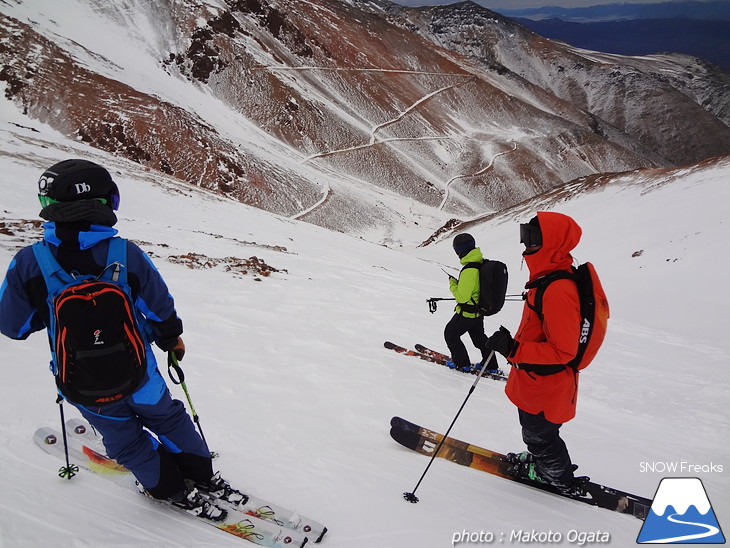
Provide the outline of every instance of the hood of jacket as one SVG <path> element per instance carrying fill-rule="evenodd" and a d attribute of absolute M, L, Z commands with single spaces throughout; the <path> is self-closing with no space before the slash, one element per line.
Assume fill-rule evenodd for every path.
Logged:
<path fill-rule="evenodd" d="M 460 263 L 463 265 L 474 262 L 481 262 L 483 259 L 483 255 L 479 247 L 475 247 L 475 248 L 469 251 L 465 256 L 460 259 Z"/>
<path fill-rule="evenodd" d="M 85 223 L 64 223 L 48 222 L 43 224 L 44 234 L 44 240 L 55 246 L 65 245 L 82 250 L 89 249 L 101 241 L 114 237 L 119 232 L 110 226 Z"/>
<path fill-rule="evenodd" d="M 522 254 L 530 272 L 530 282 L 555 270 L 569 270 L 573 262 L 573 258 L 570 252 L 576 247 L 580 240 L 582 233 L 580 226 L 569 216 L 554 212 L 537 212 L 542 236 L 542 246 L 537 252 L 530 254 Z"/>

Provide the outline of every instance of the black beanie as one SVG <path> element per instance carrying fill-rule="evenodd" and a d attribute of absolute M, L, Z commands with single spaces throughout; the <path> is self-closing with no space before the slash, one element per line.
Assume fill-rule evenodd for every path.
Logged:
<path fill-rule="evenodd" d="M 458 235 L 454 238 L 453 245 L 454 250 L 460 258 L 464 257 L 467 253 L 476 247 L 476 245 L 474 237 L 467 233 L 463 233 Z"/>

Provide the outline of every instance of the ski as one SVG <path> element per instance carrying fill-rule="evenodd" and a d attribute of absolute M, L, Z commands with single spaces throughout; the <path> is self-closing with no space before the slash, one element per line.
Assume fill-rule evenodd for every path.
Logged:
<path fill-rule="evenodd" d="M 441 361 L 433 357 L 420 352 L 397 345 L 387 340 L 384 344 L 384 348 L 390 349 L 396 352 L 404 355 L 417 357 L 425 361 L 442 365 L 446 365 L 446 361 Z"/>
<path fill-rule="evenodd" d="M 444 354 L 431 350 L 421 345 L 416 345 L 415 350 L 406 348 L 395 344 L 389 341 L 385 341 L 384 347 L 404 355 L 417 357 L 425 361 L 442 365 L 456 371 L 448 366 L 449 357 Z M 506 380 L 506 376 L 500 369 L 495 372 L 484 371 L 483 377 L 502 381 Z M 477 374 L 480 370 L 474 366 L 469 372 L 458 370 L 459 372 L 464 373 Z"/>
<path fill-rule="evenodd" d="M 415 350 L 420 353 L 430 357 L 445 365 L 449 358 L 449 356 L 419 344 L 415 344 Z M 501 380 L 506 381 L 507 377 L 506 375 L 501 369 L 491 371 L 486 371 L 483 376 L 491 378 L 495 380 Z M 471 372 L 474 374 L 478 374 L 479 370 L 478 368 L 473 368 Z"/>
<path fill-rule="evenodd" d="M 426 347 L 420 344 L 415 344 L 415 350 L 424 354 L 425 354 L 445 363 L 450 357 L 445 354 L 439 352 Z"/>
<path fill-rule="evenodd" d="M 652 504 L 652 500 L 588 481 L 585 485 L 586 493 L 583 497 L 579 495 L 563 495 L 550 485 L 511 476 L 508 471 L 511 464 L 505 460 L 505 455 L 460 441 L 454 438 L 446 437 L 437 457 L 441 458 L 554 494 L 555 495 L 618 512 L 631 515 L 641 520 L 645 519 Z M 438 446 L 444 438 L 442 434 L 424 428 L 399 417 L 392 417 L 390 435 L 397 442 L 411 450 L 432 457 Z"/>
<path fill-rule="evenodd" d="M 216 499 L 216 504 L 223 508 L 245 513 L 250 516 L 265 520 L 303 534 L 314 539 L 315 543 L 320 543 L 327 531 L 325 526 L 298 513 L 249 494 L 245 493 L 246 501 L 238 504 L 233 504 L 228 501 Z M 84 419 L 73 418 L 66 421 L 67 432 L 73 437 L 80 439 L 84 445 L 107 458 L 102 438 Z M 121 467 L 125 472 L 130 473 L 125 468 Z"/>
<path fill-rule="evenodd" d="M 223 520 L 216 521 L 195 517 L 199 521 L 237 537 L 268 548 L 288 548 L 292 546 L 301 547 L 308 543 L 308 537 L 301 533 L 234 509 L 225 507 L 227 514 Z M 78 438 L 69 434 L 67 440 L 69 458 L 76 465 L 127 488 L 139 492 L 132 474 L 125 468 L 103 454 L 87 446 Z M 35 431 L 33 437 L 36 444 L 48 453 L 57 457 L 64 458 L 64 451 L 62 434 L 52 428 L 42 427 Z M 191 515 L 183 509 L 177 507 L 166 501 L 149 498 L 155 503 L 182 514 Z M 211 503 L 218 505 L 218 499 L 207 497 Z"/>

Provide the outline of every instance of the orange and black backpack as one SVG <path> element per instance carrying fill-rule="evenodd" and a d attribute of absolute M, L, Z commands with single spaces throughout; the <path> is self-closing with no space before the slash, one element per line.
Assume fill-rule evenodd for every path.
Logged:
<path fill-rule="evenodd" d="M 575 281 L 578 291 L 580 306 L 580 325 L 577 333 L 579 345 L 577 355 L 566 365 L 577 371 L 581 370 L 588 366 L 594 358 L 603 342 L 606 333 L 609 316 L 609 304 L 599 278 L 592 263 L 588 262 L 575 267 L 571 271 L 561 270 L 555 271 L 527 284 L 526 289 L 537 288 L 533 305 L 527 305 L 535 311 L 539 318 L 543 321 L 542 305 L 544 292 L 552 282 L 561 279 L 571 279 Z"/>
<path fill-rule="evenodd" d="M 106 269 L 98 276 L 66 272 L 60 265 L 46 242 L 38 242 L 31 247 L 44 277 L 48 291 L 47 301 L 50 313 L 49 335 L 52 355 L 51 367 L 60 394 L 72 401 L 86 406 L 100 406 L 117 401 L 137 390 L 146 373 L 146 347 L 140 326 L 145 320 L 136 310 L 127 281 L 126 257 L 127 241 L 121 238 L 110 238 Z"/>

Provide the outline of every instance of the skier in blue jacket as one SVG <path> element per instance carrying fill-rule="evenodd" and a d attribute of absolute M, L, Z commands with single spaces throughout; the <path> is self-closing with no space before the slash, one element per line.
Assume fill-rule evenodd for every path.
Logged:
<path fill-rule="evenodd" d="M 215 520 L 225 518 L 225 512 L 202 497 L 198 489 L 222 496 L 233 502 L 239 501 L 244 497 L 213 471 L 210 453 L 180 401 L 172 399 L 152 352 L 151 341 L 163 350 L 173 352 L 178 360 L 183 358 L 185 347 L 181 337 L 183 327 L 165 282 L 147 255 L 134 243 L 126 241 L 128 281 L 136 309 L 141 313 L 148 327 L 142 333 L 146 350 L 146 373 L 133 393 L 119 400 L 94 406 L 84 405 L 66 398 L 102 435 L 108 455 L 132 471 L 141 486 L 154 498 L 166 499 L 196 515 Z M 106 266 L 109 242 L 118 232 L 113 226 L 117 220 L 115 213 L 119 204 L 119 190 L 106 168 L 86 160 L 71 159 L 57 163 L 44 172 L 39 181 L 39 198 L 43 207 L 40 216 L 49 221 L 43 225 L 45 241 L 61 267 L 68 272 L 99 275 Z M 49 328 L 52 311 L 47 301 L 48 288 L 32 248 L 28 246 L 20 250 L 12 260 L 0 290 L 0 332 L 13 339 L 24 340 L 33 332 Z"/>

